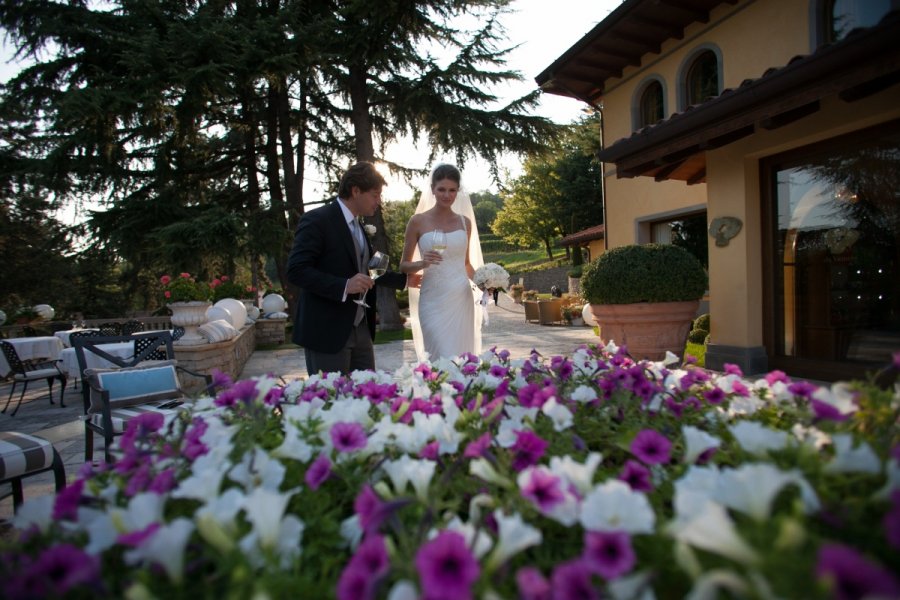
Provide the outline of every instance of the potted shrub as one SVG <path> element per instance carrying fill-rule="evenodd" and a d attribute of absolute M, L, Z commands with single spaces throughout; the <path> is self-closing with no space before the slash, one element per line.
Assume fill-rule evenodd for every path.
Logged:
<path fill-rule="evenodd" d="M 582 291 L 600 328 L 600 337 L 605 341 L 613 340 L 620 345 L 626 345 L 634 358 L 663 359 L 667 350 L 681 357 L 687 336 L 708 283 L 708 277 L 701 263 L 685 249 L 672 245 L 646 244 L 624 246 L 607 251 L 586 267 L 582 279 Z"/>

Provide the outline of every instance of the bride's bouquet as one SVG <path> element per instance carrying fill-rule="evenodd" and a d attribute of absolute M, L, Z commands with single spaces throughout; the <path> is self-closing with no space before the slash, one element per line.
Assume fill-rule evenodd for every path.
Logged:
<path fill-rule="evenodd" d="M 488 263 L 476 269 L 473 278 L 473 283 L 482 291 L 481 298 L 476 301 L 482 305 L 483 320 L 483 324 L 488 324 L 489 320 L 487 308 L 491 293 L 495 290 L 499 290 L 504 291 L 509 285 L 509 273 L 499 265 L 495 263 Z"/>
<path fill-rule="evenodd" d="M 487 263 L 476 270 L 473 276 L 473 281 L 481 290 L 485 291 L 497 289 L 504 291 L 509 285 L 509 274 L 504 268 L 495 263 Z"/>

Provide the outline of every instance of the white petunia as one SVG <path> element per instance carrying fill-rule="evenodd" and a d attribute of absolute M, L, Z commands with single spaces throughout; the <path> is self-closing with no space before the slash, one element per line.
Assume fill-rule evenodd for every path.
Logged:
<path fill-rule="evenodd" d="M 549 465 L 550 471 L 555 475 L 562 478 L 570 484 L 575 486 L 579 493 L 583 495 L 587 494 L 593 487 L 593 479 L 597 468 L 602 461 L 602 454 L 595 452 L 590 452 L 582 465 L 567 455 L 561 457 L 555 456 L 551 457 Z"/>
<path fill-rule="evenodd" d="M 585 403 L 592 402 L 598 398 L 596 391 L 593 387 L 581 384 L 571 393 L 570 398 L 576 402 Z"/>
<path fill-rule="evenodd" d="M 204 539 L 223 552 L 230 551 L 233 547 L 238 530 L 236 518 L 245 501 L 245 495 L 236 488 L 230 488 L 219 496 L 214 496 L 203 506 L 195 512 L 194 517 L 198 531 Z"/>
<path fill-rule="evenodd" d="M 253 531 L 261 548 L 273 549 L 277 545 L 285 511 L 290 498 L 295 494 L 297 490 L 283 492 L 263 487 L 258 487 L 244 497 L 243 507 L 247 520 L 253 525 Z"/>
<path fill-rule="evenodd" d="M 232 465 L 226 460 L 219 460 L 212 454 L 206 454 L 195 460 L 192 466 L 192 474 L 178 483 L 177 487 L 170 493 L 173 498 L 189 498 L 204 501 L 219 494 L 223 477 Z"/>
<path fill-rule="evenodd" d="M 747 452 L 756 455 L 764 455 L 769 451 L 783 449 L 787 446 L 789 439 L 787 432 L 771 429 L 755 422 L 743 421 L 730 427 L 729 430 L 736 439 L 739 445 Z"/>
<path fill-rule="evenodd" d="M 15 528 L 23 531 L 28 529 L 33 526 L 38 528 L 39 531 L 46 532 L 50 526 L 54 522 L 53 515 L 55 496 L 51 495 L 43 495 L 27 499 L 15 513 L 11 522 Z"/>
<path fill-rule="evenodd" d="M 491 537 L 481 528 L 474 526 L 471 522 L 467 523 L 463 522 L 458 516 L 454 516 L 447 524 L 445 529 L 457 532 L 465 538 L 466 547 L 470 549 L 475 557 L 480 560 L 490 549 L 492 545 Z M 430 538 L 437 534 L 438 530 L 432 530 Z"/>
<path fill-rule="evenodd" d="M 823 386 L 816 389 L 812 394 L 812 398 L 819 401 L 830 405 L 843 415 L 848 415 L 858 411 L 858 406 L 855 399 L 857 395 L 852 389 L 849 383 L 843 382 L 839 382 L 832 385 L 830 389 Z"/>
<path fill-rule="evenodd" d="M 348 547 L 355 551 L 361 540 L 364 532 L 360 524 L 359 517 L 357 513 L 341 521 L 340 530 L 340 535 Z"/>
<path fill-rule="evenodd" d="M 503 564 L 511 557 L 525 549 L 542 543 L 542 534 L 540 530 L 524 522 L 519 512 L 508 516 L 504 514 L 502 510 L 498 509 L 493 513 L 498 526 L 498 539 L 493 551 L 488 559 L 487 565 L 489 569 L 498 567 Z"/>
<path fill-rule="evenodd" d="M 581 507 L 580 521 L 585 528 L 592 531 L 624 531 L 628 533 L 653 533 L 655 515 L 645 495 L 634 491 L 624 482 L 617 480 L 611 480 L 597 486 L 585 497 Z"/>
<path fill-rule="evenodd" d="M 800 423 L 795 423 L 791 428 L 792 435 L 802 444 L 812 448 L 817 451 L 832 443 L 832 440 L 830 435 L 813 426 L 805 426 Z"/>
<path fill-rule="evenodd" d="M 282 463 L 261 448 L 257 447 L 243 455 L 241 462 L 235 465 L 228 473 L 230 479 L 244 486 L 245 490 L 249 491 L 254 488 L 261 487 L 275 491 L 279 489 L 286 473 L 286 469 Z"/>
<path fill-rule="evenodd" d="M 717 501 L 727 507 L 744 512 L 758 521 L 765 521 L 770 515 L 772 502 L 781 490 L 788 484 L 795 484 L 799 487 L 808 512 L 819 508 L 819 501 L 811 487 L 798 470 L 782 471 L 770 464 L 746 464 L 736 469 L 723 469 L 716 484 L 715 497 Z"/>
<path fill-rule="evenodd" d="M 194 524 L 186 518 L 178 518 L 171 522 L 161 526 L 137 547 L 125 553 L 125 558 L 128 563 L 148 562 L 161 565 L 171 580 L 175 583 L 180 583 L 183 577 L 184 557 L 186 544 L 194 529 Z"/>
<path fill-rule="evenodd" d="M 835 450 L 835 457 L 823 468 L 826 473 L 862 473 L 877 474 L 881 472 L 881 462 L 867 442 L 861 441 L 857 447 L 853 448 L 853 437 L 849 434 L 835 434 L 832 439 Z"/>
<path fill-rule="evenodd" d="M 707 501 L 702 505 L 697 507 L 688 518 L 679 518 L 668 525 L 667 532 L 676 539 L 691 546 L 721 555 L 745 564 L 754 564 L 758 562 L 759 558 L 756 552 L 740 537 L 731 518 L 720 504 L 712 501 Z"/>
<path fill-rule="evenodd" d="M 276 448 L 272 450 L 271 455 L 280 458 L 287 458 L 296 460 L 306 463 L 311 459 L 314 451 L 313 447 L 301 437 L 299 429 L 290 421 L 284 421 L 284 427 L 285 435 L 282 444 Z"/>
<path fill-rule="evenodd" d="M 510 489 L 514 486 L 510 480 L 500 475 L 486 459 L 482 458 L 478 458 L 470 461 L 469 466 L 469 470 L 470 474 L 483 480 L 489 483 L 493 483 L 506 489 Z"/>
<path fill-rule="evenodd" d="M 651 586 L 653 575 L 649 570 L 645 570 L 619 577 L 607 583 L 607 589 L 612 600 L 654 600 L 656 598 Z"/>
<path fill-rule="evenodd" d="M 395 493 L 401 496 L 406 490 L 407 484 L 411 483 L 418 498 L 426 500 L 428 488 L 435 472 L 436 465 L 434 461 L 422 459 L 412 459 L 408 455 L 404 455 L 396 460 L 385 461 L 382 468 L 391 480 Z"/>
<path fill-rule="evenodd" d="M 682 463 L 691 464 L 695 463 L 699 456 L 709 449 L 720 447 L 721 443 L 720 439 L 704 431 L 692 426 L 686 425 L 682 427 L 682 431 L 685 441 L 685 452 L 682 458 Z"/>
<path fill-rule="evenodd" d="M 565 430 L 572 426 L 573 422 L 573 416 L 570 410 L 563 405 L 558 403 L 555 398 L 551 398 L 544 403 L 541 409 L 542 412 L 551 419 L 555 431 L 560 432 Z"/>
<path fill-rule="evenodd" d="M 720 475 L 717 466 L 691 466 L 683 476 L 675 482 L 674 506 L 676 518 L 684 519 L 695 516 L 697 512 L 710 500 L 714 497 Z"/>
<path fill-rule="evenodd" d="M 412 581 L 403 579 L 396 582 L 391 588 L 387 596 L 387 600 L 416 600 L 420 597 L 417 589 Z"/>
<path fill-rule="evenodd" d="M 873 495 L 873 499 L 880 500 L 887 500 L 890 496 L 893 490 L 900 489 L 900 463 L 895 459 L 891 459 L 886 462 L 886 484 Z"/>
<path fill-rule="evenodd" d="M 751 590 L 746 580 L 734 571 L 723 569 L 717 569 L 706 572 L 694 582 L 694 586 L 685 598 L 689 600 L 716 600 L 722 597 L 735 597 L 742 598 L 751 596 Z"/>

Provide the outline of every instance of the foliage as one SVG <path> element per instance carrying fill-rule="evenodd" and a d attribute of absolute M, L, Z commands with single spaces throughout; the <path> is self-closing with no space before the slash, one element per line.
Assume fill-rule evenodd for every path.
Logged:
<path fill-rule="evenodd" d="M 586 267 L 581 280 L 582 292 L 590 304 L 624 304 L 644 302 L 667 302 L 701 299 L 707 288 L 708 282 L 707 275 L 699 261 L 688 252 L 678 246 L 659 244 L 621 246 L 607 251 Z"/>
<path fill-rule="evenodd" d="M 513 243 L 528 247 L 542 244 L 549 259 L 553 259 L 552 244 L 554 239 L 602 222 L 602 175 L 599 162 L 594 156 L 599 138 L 599 114 L 586 117 L 568 128 L 560 143 L 543 152 L 530 155 L 523 165 L 524 173 L 509 184 L 509 191 L 503 194 L 504 204 L 492 226 L 494 233 Z"/>
<path fill-rule="evenodd" d="M 567 276 L 573 278 L 580 279 L 583 274 L 583 269 L 582 265 L 578 265 L 573 268 L 567 272 Z"/>
<path fill-rule="evenodd" d="M 864 384 L 819 387 L 776 372 L 752 381 L 731 364 L 723 374 L 662 362 L 635 362 L 613 345 L 581 348 L 569 356 L 510 358 L 504 350 L 408 365 L 393 373 L 357 371 L 350 376 L 316 376 L 284 384 L 272 377 L 234 383 L 220 376 L 218 395 L 191 403 L 183 413 L 145 414 L 130 421 L 111 468 L 86 467 L 61 495 L 30 499 L 14 518 L 17 535 L 4 544 L 0 580 L 4 597 L 284 597 L 301 589 L 308 597 L 486 597 L 513 598 L 556 587 L 555 597 L 719 597 L 833 598 L 850 589 L 858 597 L 895 597 L 900 590 L 900 460 L 898 456 L 900 395 Z"/>
<path fill-rule="evenodd" d="M 475 216 L 476 224 L 481 235 L 483 250 L 485 250 L 484 245 L 485 239 L 484 234 L 491 231 L 491 226 L 498 212 L 502 209 L 503 201 L 500 195 L 487 191 L 472 193 L 470 196 Z"/>
<path fill-rule="evenodd" d="M 709 334 L 708 330 L 698 329 L 692 329 L 689 333 L 687 339 L 690 342 L 694 344 L 704 344 L 706 338 Z"/>
<path fill-rule="evenodd" d="M 212 295 L 212 289 L 210 285 L 198 281 L 188 273 L 184 272 L 174 279 L 168 275 L 163 275 L 160 279 L 163 295 L 167 303 L 199 301 L 206 301 L 210 299 Z"/>
<path fill-rule="evenodd" d="M 686 249 L 698 259 L 704 267 L 708 269 L 708 238 L 706 218 L 706 213 L 683 218 L 671 223 L 672 231 L 672 244 Z"/>
<path fill-rule="evenodd" d="M 255 297 L 257 291 L 252 285 L 246 284 L 241 284 L 225 275 L 223 275 L 211 281 L 210 286 L 212 289 L 212 299 L 214 302 L 226 298 L 242 299 Z"/>
<path fill-rule="evenodd" d="M 711 317 L 709 313 L 704 313 L 696 318 L 693 323 L 693 329 L 700 329 L 704 330 L 708 332 L 710 329 L 710 321 Z"/>
<path fill-rule="evenodd" d="M 398 262 L 401 257 L 404 245 L 406 226 L 412 216 L 415 212 L 417 202 L 412 200 L 407 201 L 395 201 L 382 203 L 382 207 L 384 222 L 388 243 L 388 255 L 392 257 L 396 257 Z"/>

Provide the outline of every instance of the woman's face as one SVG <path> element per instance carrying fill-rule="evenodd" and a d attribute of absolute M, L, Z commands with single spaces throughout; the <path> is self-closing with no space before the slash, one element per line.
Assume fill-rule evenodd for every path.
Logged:
<path fill-rule="evenodd" d="M 432 186 L 432 191 L 435 197 L 437 205 L 452 206 L 456 198 L 459 187 L 457 183 L 451 179 L 441 179 Z"/>

